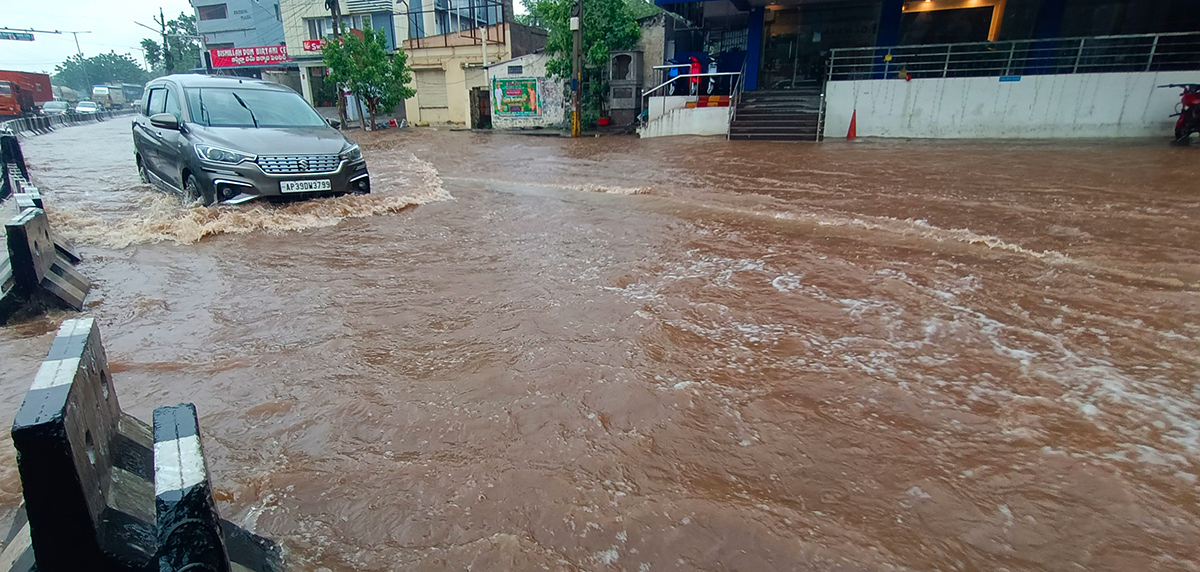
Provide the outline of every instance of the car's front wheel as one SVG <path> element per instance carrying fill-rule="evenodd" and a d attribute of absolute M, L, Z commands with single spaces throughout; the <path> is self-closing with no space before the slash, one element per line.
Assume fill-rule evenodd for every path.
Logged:
<path fill-rule="evenodd" d="M 188 206 L 200 201 L 203 206 L 211 206 L 216 202 L 215 198 L 211 193 L 203 191 L 194 175 L 188 174 L 185 184 L 185 200 Z"/>
<path fill-rule="evenodd" d="M 149 184 L 150 180 L 143 160 L 139 156 L 137 159 L 137 165 L 138 173 L 140 181 L 144 184 Z"/>

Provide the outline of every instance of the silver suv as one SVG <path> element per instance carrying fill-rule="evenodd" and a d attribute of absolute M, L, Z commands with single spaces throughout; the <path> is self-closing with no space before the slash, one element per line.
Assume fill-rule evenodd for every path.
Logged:
<path fill-rule="evenodd" d="M 235 204 L 261 197 L 297 197 L 370 192 L 370 181 L 366 163 L 358 146 L 331 125 L 294 91 L 282 85 L 254 79 L 192 75 L 172 75 L 153 80 L 146 85 L 141 113 L 134 118 L 133 131 L 137 165 L 143 181 L 183 195 L 186 200 L 209 205 L 219 202 Z"/>

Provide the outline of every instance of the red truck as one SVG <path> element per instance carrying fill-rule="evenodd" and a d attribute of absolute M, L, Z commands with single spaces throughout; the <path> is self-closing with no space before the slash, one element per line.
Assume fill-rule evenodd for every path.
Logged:
<path fill-rule="evenodd" d="M 47 74 L 0 70 L 0 117 L 17 117 L 35 113 L 38 107 L 47 101 L 53 100 L 50 78 Z"/>

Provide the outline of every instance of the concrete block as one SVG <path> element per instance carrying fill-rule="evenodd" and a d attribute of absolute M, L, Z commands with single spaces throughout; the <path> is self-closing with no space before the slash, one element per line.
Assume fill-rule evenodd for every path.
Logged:
<path fill-rule="evenodd" d="M 81 310 L 90 286 L 90 281 L 77 271 L 71 261 L 78 259 L 73 246 L 64 241 L 65 254 L 61 254 L 51 233 L 45 213 L 40 209 L 31 208 L 24 210 L 6 225 L 10 269 L 14 283 L 14 296 L 21 297 L 33 303 L 39 302 Z M 7 319 L 8 315 L 0 314 L 0 321 Z"/>
<path fill-rule="evenodd" d="M 230 572 L 230 565 L 203 454 L 194 405 L 182 404 L 174 406 L 157 408 L 153 413 L 156 506 L 159 550 L 158 557 L 160 572 L 170 572 L 195 569 L 217 572 Z"/>
<path fill-rule="evenodd" d="M 149 427 L 121 412 L 111 380 L 106 357 L 94 318 L 64 321 L 16 416 L 12 429 L 13 444 L 17 451 L 32 545 L 40 572 L 79 570 L 131 571 L 147 569 L 155 552 L 153 489 L 148 477 L 150 461 Z"/>
<path fill-rule="evenodd" d="M 282 554 L 278 545 L 221 519 L 216 509 L 198 428 L 197 414 L 193 403 L 175 405 L 154 410 L 154 475 L 159 549 L 158 556 L 158 570 L 162 572 L 201 570 L 220 572 L 251 570 L 261 572 L 271 572 L 283 569 Z"/>

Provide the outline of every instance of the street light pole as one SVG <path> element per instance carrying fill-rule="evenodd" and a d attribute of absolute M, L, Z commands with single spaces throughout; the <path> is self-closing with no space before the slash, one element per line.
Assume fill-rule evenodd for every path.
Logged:
<path fill-rule="evenodd" d="M 582 67 L 581 54 L 582 36 L 581 23 L 583 12 L 583 0 L 575 0 L 574 12 L 570 20 L 570 28 L 573 33 L 573 47 L 572 54 L 573 66 L 572 95 L 572 123 L 571 128 L 573 138 L 581 137 L 581 92 L 582 84 L 581 77 Z"/>
<path fill-rule="evenodd" d="M 83 60 L 83 55 L 78 38 L 78 34 L 92 33 L 89 31 L 81 31 L 39 30 L 31 28 L 27 29 L 17 29 L 5 27 L 0 27 L 0 31 L 16 31 L 34 33 L 56 34 L 60 35 L 66 33 L 73 34 L 77 49 L 77 53 L 80 57 L 80 63 L 86 84 L 86 88 L 90 95 L 90 80 L 86 68 L 86 64 Z"/>

